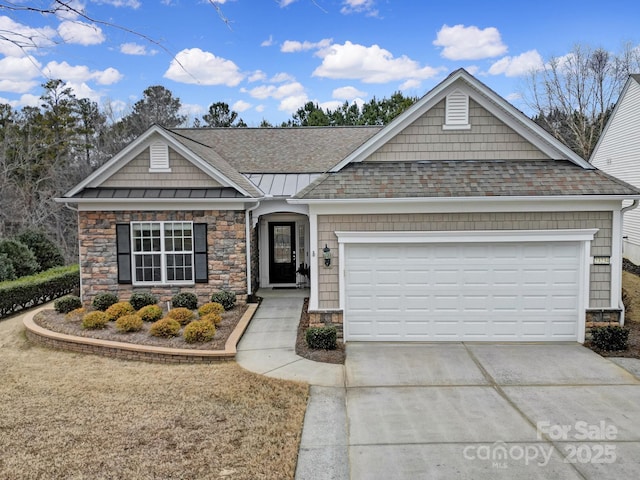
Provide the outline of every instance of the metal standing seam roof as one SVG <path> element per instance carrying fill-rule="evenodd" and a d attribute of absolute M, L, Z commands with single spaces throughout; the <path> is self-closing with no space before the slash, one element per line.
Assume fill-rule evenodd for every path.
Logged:
<path fill-rule="evenodd" d="M 264 174 L 250 174 L 246 175 L 249 180 L 268 196 L 281 197 L 291 197 L 306 187 L 320 176 L 320 173 L 284 174 L 273 174 L 268 173 Z"/>
<path fill-rule="evenodd" d="M 177 188 L 86 188 L 76 195 L 73 198 L 94 199 L 221 199 L 226 198 L 230 199 L 241 198 L 246 198 L 245 196 L 233 188 L 228 188 L 197 188 L 193 189 Z"/>
<path fill-rule="evenodd" d="M 640 196 L 640 190 L 598 170 L 587 170 L 568 161 L 548 160 L 533 161 L 517 160 L 497 160 L 493 161 L 433 161 L 411 162 L 368 162 L 349 164 L 340 172 L 324 174 L 293 198 L 302 199 L 429 198 L 503 196 L 548 196 L 601 195 Z"/>

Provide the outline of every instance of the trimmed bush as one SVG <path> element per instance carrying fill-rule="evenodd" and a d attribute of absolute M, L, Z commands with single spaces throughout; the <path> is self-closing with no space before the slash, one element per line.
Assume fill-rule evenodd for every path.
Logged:
<path fill-rule="evenodd" d="M 129 301 L 133 308 L 137 311 L 146 306 L 155 305 L 158 303 L 158 297 L 150 293 L 142 292 L 133 292 Z"/>
<path fill-rule="evenodd" d="M 0 282 L 9 281 L 7 280 L 12 280 L 16 279 L 15 270 L 12 263 L 8 261 L 8 257 L 5 253 L 0 253 Z"/>
<path fill-rule="evenodd" d="M 198 301 L 196 294 L 189 292 L 182 292 L 177 294 L 172 297 L 172 308 L 186 308 L 190 310 L 196 310 Z"/>
<path fill-rule="evenodd" d="M 131 314 L 135 313 L 133 306 L 128 302 L 119 302 L 110 306 L 105 312 L 109 319 L 109 320 L 114 321 L 122 316 Z"/>
<path fill-rule="evenodd" d="M 210 302 L 205 304 L 198 308 L 198 313 L 200 317 L 202 317 L 212 313 L 215 313 L 221 315 L 225 311 L 224 307 L 220 303 L 214 302 Z"/>
<path fill-rule="evenodd" d="M 0 252 L 5 254 L 8 262 L 12 265 L 16 276 L 18 278 L 35 274 L 41 270 L 36 258 L 32 251 L 23 243 L 17 240 L 9 239 L 0 240 Z"/>
<path fill-rule="evenodd" d="M 163 314 L 162 308 L 157 305 L 147 305 L 138 310 L 137 314 L 140 316 L 143 321 L 147 322 L 151 322 L 156 321 L 162 318 Z"/>
<path fill-rule="evenodd" d="M 181 307 L 177 307 L 179 308 L 174 308 L 167 313 L 167 317 L 178 321 L 181 325 L 185 325 L 191 321 L 194 317 L 193 311 L 187 308 Z"/>
<path fill-rule="evenodd" d="M 150 328 L 149 333 L 153 336 L 166 338 L 173 337 L 178 335 L 181 327 L 179 323 L 175 320 L 167 317 L 165 317 L 153 323 Z"/>
<path fill-rule="evenodd" d="M 225 310 L 229 310 L 233 309 L 236 303 L 236 294 L 232 292 L 226 291 L 220 291 L 212 294 L 211 298 L 211 302 L 219 303 L 223 306 Z"/>
<path fill-rule="evenodd" d="M 122 333 L 133 332 L 140 331 L 143 327 L 143 320 L 139 315 L 135 314 L 127 314 L 129 315 L 124 315 L 118 318 L 115 323 L 116 330 Z"/>
<path fill-rule="evenodd" d="M 33 253 L 39 265 L 41 270 L 47 270 L 59 266 L 63 266 L 65 263 L 64 257 L 60 249 L 44 232 L 35 230 L 26 230 L 20 234 L 17 238 L 20 242 L 24 243 Z"/>
<path fill-rule="evenodd" d="M 220 314 L 214 313 L 210 313 L 200 317 L 200 320 L 205 321 L 211 322 L 212 324 L 217 325 L 222 321 L 222 317 Z"/>
<path fill-rule="evenodd" d="M 333 350 L 337 348 L 337 329 L 333 326 L 327 326 L 325 327 L 311 327 L 306 330 L 305 337 L 307 344 L 310 348 L 315 349 Z"/>
<path fill-rule="evenodd" d="M 612 326 L 594 327 L 591 329 L 592 341 L 593 345 L 600 350 L 605 351 L 615 351 L 626 350 L 628 347 L 629 330 L 625 328 L 615 325 L 617 326 Z"/>
<path fill-rule="evenodd" d="M 119 298 L 115 294 L 108 292 L 104 292 L 97 294 L 94 298 L 92 302 L 92 307 L 96 310 L 105 311 L 114 304 L 119 302 Z"/>
<path fill-rule="evenodd" d="M 85 315 L 82 319 L 82 327 L 86 329 L 101 329 L 105 328 L 109 321 L 109 319 L 105 312 L 99 311 L 94 311 Z"/>
<path fill-rule="evenodd" d="M 54 308 L 56 312 L 65 314 L 82 307 L 82 302 L 79 297 L 70 295 L 57 299 L 54 303 Z"/>
<path fill-rule="evenodd" d="M 207 342 L 213 339 L 216 333 L 216 329 L 213 323 L 205 320 L 197 320 L 190 323 L 184 328 L 183 337 L 187 343 L 195 343 L 197 342 L 202 343 Z"/>
<path fill-rule="evenodd" d="M 78 308 L 69 312 L 65 315 L 65 320 L 70 321 L 81 321 L 85 314 L 87 313 L 85 308 Z"/>

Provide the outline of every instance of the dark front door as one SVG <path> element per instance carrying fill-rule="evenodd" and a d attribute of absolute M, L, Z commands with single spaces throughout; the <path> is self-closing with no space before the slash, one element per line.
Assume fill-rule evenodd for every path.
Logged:
<path fill-rule="evenodd" d="M 270 283 L 296 283 L 295 234 L 295 222 L 279 222 L 277 223 L 269 223 L 269 277 Z"/>

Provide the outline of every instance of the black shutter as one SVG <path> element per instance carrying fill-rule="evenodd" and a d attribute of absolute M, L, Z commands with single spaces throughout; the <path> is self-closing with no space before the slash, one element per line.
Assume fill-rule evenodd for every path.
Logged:
<path fill-rule="evenodd" d="M 194 223 L 193 227 L 194 237 L 194 257 L 195 283 L 208 283 L 208 266 L 207 243 L 207 223 Z"/>
<path fill-rule="evenodd" d="M 132 271 L 131 252 L 130 229 L 130 224 L 116 224 L 116 231 L 117 255 L 118 277 L 118 284 L 132 284 Z"/>

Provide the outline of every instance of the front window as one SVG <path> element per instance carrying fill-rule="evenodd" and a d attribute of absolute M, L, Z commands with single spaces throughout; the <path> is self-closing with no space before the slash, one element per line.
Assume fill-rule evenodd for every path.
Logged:
<path fill-rule="evenodd" d="M 132 230 L 132 240 L 134 283 L 193 283 L 193 224 L 189 222 L 134 222 L 131 224 Z"/>

